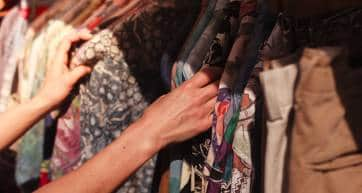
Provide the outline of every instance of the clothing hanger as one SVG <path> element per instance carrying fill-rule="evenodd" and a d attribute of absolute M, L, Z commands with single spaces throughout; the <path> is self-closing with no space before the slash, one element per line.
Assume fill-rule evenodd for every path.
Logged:
<path fill-rule="evenodd" d="M 107 8 L 112 4 L 112 0 L 104 0 L 106 1 L 94 11 L 92 13 L 79 27 L 80 28 L 87 28 L 91 30 L 92 30 L 98 26 L 101 21 L 100 17 L 106 12 L 107 12 Z"/>
<path fill-rule="evenodd" d="M 104 22 L 104 20 L 118 10 L 123 5 L 115 4 L 117 3 L 113 0 L 106 0 L 101 7 L 94 12 L 90 18 L 83 23 L 82 27 L 85 27 L 91 30 L 93 30 L 97 27 L 102 23 Z"/>
<path fill-rule="evenodd" d="M 145 6 L 150 4 L 149 2 L 151 1 L 147 0 L 115 0 L 112 2 L 114 2 L 113 6 L 120 8 L 119 9 L 113 13 L 108 16 L 105 20 L 107 20 L 116 17 L 125 16 L 129 14 L 138 11 L 136 10 L 141 10 L 141 8 Z"/>
<path fill-rule="evenodd" d="M 71 25 L 76 26 L 81 26 L 84 22 L 85 21 L 91 16 L 93 12 L 97 10 L 105 1 L 106 0 L 92 0 L 87 6 L 85 9 L 80 10 L 79 15 L 70 22 Z"/>
<path fill-rule="evenodd" d="M 111 5 L 109 9 L 112 10 L 106 16 L 105 15 L 102 23 L 99 27 L 104 28 L 105 27 L 113 31 L 118 27 L 115 27 L 123 24 L 125 19 L 132 16 L 136 13 L 141 13 L 145 8 L 146 7 L 150 5 L 149 0 L 113 0 L 113 4 Z"/>
<path fill-rule="evenodd" d="M 85 27 L 91 30 L 93 30 L 97 27 L 102 23 L 113 23 L 112 21 L 108 21 L 116 15 L 123 15 L 126 11 L 127 13 L 127 6 L 130 4 L 131 0 L 106 0 L 99 9 L 94 12 L 93 15 L 82 24 L 80 28 Z"/>
<path fill-rule="evenodd" d="M 71 6 L 69 5 L 72 5 L 72 1 L 68 0 L 56 0 L 52 5 L 45 13 L 36 18 L 31 22 L 30 27 L 35 33 L 39 31 L 49 20 L 55 18 L 67 8 Z"/>
<path fill-rule="evenodd" d="M 56 6 L 59 6 L 59 8 L 55 15 L 49 19 L 61 19 L 61 17 L 65 15 L 77 2 L 71 1 L 73 0 L 57 0 L 57 3 L 60 3 Z"/>
<path fill-rule="evenodd" d="M 93 0 L 85 0 L 73 1 L 71 0 L 73 3 L 71 7 L 67 10 L 64 13 L 59 19 L 66 23 L 71 23 L 71 21 L 75 19 L 89 4 L 92 3 Z"/>

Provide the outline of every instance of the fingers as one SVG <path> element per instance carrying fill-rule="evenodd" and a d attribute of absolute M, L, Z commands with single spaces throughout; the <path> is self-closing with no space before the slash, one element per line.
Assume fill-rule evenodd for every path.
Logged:
<path fill-rule="evenodd" d="M 212 124 L 213 116 L 214 107 L 217 99 L 216 96 L 215 96 L 206 103 L 204 109 L 205 107 L 205 113 L 206 111 L 205 117 L 200 120 L 201 126 L 199 131 L 202 132 L 206 131 L 207 129 L 211 128 Z"/>
<path fill-rule="evenodd" d="M 62 59 L 61 64 L 68 64 L 68 53 L 71 48 L 72 44 L 78 41 L 83 40 L 89 40 L 92 36 L 89 30 L 85 29 L 81 29 L 83 30 L 73 32 L 68 35 L 64 40 L 60 46 L 59 49 Z"/>
<path fill-rule="evenodd" d="M 76 36 L 74 41 L 81 40 L 88 40 L 92 38 L 92 34 L 91 33 L 88 29 L 85 28 L 80 30 L 77 32 L 78 37 L 77 38 Z"/>
<path fill-rule="evenodd" d="M 67 51 L 70 49 L 72 43 L 82 40 L 88 40 L 92 38 L 92 35 L 89 30 L 85 29 L 81 29 L 83 30 L 75 31 L 73 32 L 68 35 L 65 39 L 65 43 L 63 49 Z"/>
<path fill-rule="evenodd" d="M 208 85 L 200 89 L 201 90 L 200 92 L 202 93 L 206 100 L 210 100 L 208 99 L 215 97 L 217 94 L 219 86 L 219 80 L 217 81 L 215 81 Z"/>
<path fill-rule="evenodd" d="M 75 68 L 69 72 L 68 72 L 67 76 L 67 80 L 72 86 L 81 78 L 86 75 L 90 73 L 92 69 L 90 67 L 84 66 L 79 66 Z"/>
<path fill-rule="evenodd" d="M 211 115 L 214 110 L 217 99 L 216 95 L 215 97 L 211 98 L 205 105 L 205 107 L 207 111 L 208 113 L 209 111 L 209 115 L 210 113 Z"/>
<path fill-rule="evenodd" d="M 211 114 L 207 116 L 204 120 L 205 121 L 206 129 L 202 130 L 205 131 L 211 128 L 212 126 L 213 119 L 213 115 Z"/>
<path fill-rule="evenodd" d="M 218 67 L 208 67 L 202 69 L 191 78 L 190 80 L 186 81 L 189 86 L 192 87 L 196 87 L 200 88 L 205 86 L 209 84 L 209 83 L 218 79 L 219 78 L 220 78 L 222 71 L 222 69 Z"/>

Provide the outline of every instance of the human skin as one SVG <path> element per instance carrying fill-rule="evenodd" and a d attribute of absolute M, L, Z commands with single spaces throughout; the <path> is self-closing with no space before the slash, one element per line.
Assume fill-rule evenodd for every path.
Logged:
<path fill-rule="evenodd" d="M 130 126 L 112 143 L 76 170 L 48 184 L 36 191 L 38 193 L 66 193 L 70 192 L 85 193 L 110 193 L 120 185 L 145 162 L 161 149 L 169 144 L 184 141 L 210 128 L 212 120 L 211 113 L 215 104 L 218 85 L 217 79 L 222 75 L 219 68 L 204 68 L 191 79 L 169 93 L 161 97 L 148 107 L 141 118 Z M 59 55 L 55 63 L 48 68 L 47 75 L 42 87 L 37 95 L 32 99 L 19 105 L 0 115 L 0 149 L 5 149 L 21 136 L 34 124 L 59 105 L 68 95 L 77 81 L 82 77 L 91 72 L 91 67 L 80 65 L 73 69 L 69 69 L 68 54 L 72 43 L 82 40 L 87 40 L 91 38 L 89 31 L 83 30 L 71 34 L 64 40 L 58 51 Z"/>

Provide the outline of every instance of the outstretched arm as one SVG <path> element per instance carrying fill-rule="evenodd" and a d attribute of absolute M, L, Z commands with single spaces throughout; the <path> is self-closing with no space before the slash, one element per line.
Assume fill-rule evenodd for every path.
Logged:
<path fill-rule="evenodd" d="M 128 128 L 112 143 L 93 158 L 78 169 L 40 189 L 36 193 L 63 193 L 67 192 L 88 193 L 110 193 L 122 183 L 146 161 L 152 157 L 155 153 L 168 144 L 183 141 L 192 137 L 206 130 L 211 126 L 212 118 L 211 113 L 216 101 L 217 83 L 213 82 L 220 74 L 217 69 L 206 69 L 196 74 L 195 77 L 170 93 L 160 98 L 147 109 L 142 117 Z"/>
<path fill-rule="evenodd" d="M 145 161 L 149 159 L 159 150 L 169 144 L 184 141 L 208 129 L 211 125 L 212 120 L 211 113 L 216 102 L 217 84 L 215 80 L 219 78 L 221 71 L 216 68 L 206 68 L 176 89 L 160 98 L 147 108 L 142 117 L 123 132 L 115 141 L 78 169 L 43 187 L 36 192 L 41 193 L 107 193 L 111 192 L 125 181 L 125 179 L 141 166 Z M 91 71 L 89 67 L 79 66 L 72 70 L 68 69 L 68 52 L 72 43 L 80 39 L 90 39 L 90 34 L 84 31 L 72 35 L 63 43 L 59 50 L 59 59 L 49 68 L 44 85 L 39 94 L 30 101 L 0 115 L 0 148 L 2 149 L 9 145 L 24 133 L 45 114 L 55 108 L 69 93 L 76 82 L 83 76 Z"/>
<path fill-rule="evenodd" d="M 79 66 L 71 70 L 68 67 L 68 59 L 67 54 L 72 43 L 81 39 L 86 40 L 92 37 L 89 32 L 84 30 L 70 35 L 59 48 L 59 57 L 53 65 L 48 68 L 46 78 L 42 87 L 39 92 L 34 98 L 15 107 L 5 112 L 0 114 L 0 150 L 2 150 L 9 146 L 26 132 L 29 128 L 43 117 L 47 113 L 54 109 L 57 105 L 63 101 L 72 89 L 73 85 L 83 76 L 89 73 L 91 69 L 85 66 Z"/>

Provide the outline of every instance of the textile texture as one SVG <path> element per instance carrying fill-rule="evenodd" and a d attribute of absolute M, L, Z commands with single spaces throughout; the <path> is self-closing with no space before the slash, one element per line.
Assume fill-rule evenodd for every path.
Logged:
<path fill-rule="evenodd" d="M 256 100 L 259 95 L 256 91 L 250 88 L 244 91 L 237 89 L 243 85 L 254 84 L 255 78 L 250 79 L 246 79 L 246 83 L 241 82 L 241 77 L 242 65 L 247 59 L 247 49 L 249 45 L 250 36 L 254 29 L 255 19 L 253 15 L 256 10 L 256 2 L 252 1 L 245 1 L 240 4 L 240 25 L 237 37 L 229 55 L 220 83 L 212 130 L 211 146 L 208 153 L 207 164 L 204 168 L 204 175 L 207 176 L 207 193 L 228 192 L 250 192 L 252 187 L 253 169 L 251 150 L 251 132 L 253 126 Z M 247 115 L 246 119 L 239 122 L 239 118 Z M 254 73 L 260 71 L 255 68 Z M 234 135 L 236 131 L 239 135 Z M 243 108 L 240 107 L 242 103 Z"/>
<path fill-rule="evenodd" d="M 322 18 L 312 19 L 298 19 L 281 15 L 277 24 L 281 29 L 280 37 L 281 45 L 291 49 L 280 49 L 286 52 L 274 52 L 276 57 L 288 56 L 300 50 L 302 54 L 298 59 L 298 66 L 299 72 L 294 94 L 294 119 L 288 141 L 289 145 L 287 150 L 286 177 L 283 183 L 283 191 L 291 193 L 328 192 L 359 192 L 361 185 L 359 179 L 361 175 L 360 171 L 361 163 L 361 125 L 356 117 L 360 114 L 361 105 L 360 98 L 360 84 L 356 83 L 361 75 L 360 57 L 361 53 L 361 30 L 360 26 L 362 13 L 361 9 L 350 9 L 337 12 Z"/>
<path fill-rule="evenodd" d="M 295 120 L 291 136 L 290 157 L 288 163 L 288 192 L 292 193 L 331 192 L 335 193 L 340 192 L 359 192 L 362 185 L 360 179 L 362 175 L 361 169 L 362 165 L 361 142 L 362 126 L 357 117 L 361 114 L 360 110 L 362 106 L 360 89 L 361 85 L 357 84 L 362 74 L 362 68 L 352 68 L 348 62 L 346 52 L 339 48 L 320 48 L 318 49 L 305 49 L 300 60 L 300 79 L 297 84 L 297 88 L 295 94 Z"/>
<path fill-rule="evenodd" d="M 260 78 L 265 98 L 266 111 L 267 115 L 266 126 L 267 130 L 265 158 L 264 165 L 264 193 L 281 193 L 283 183 L 285 167 L 286 152 L 288 144 L 288 130 L 290 126 L 290 120 L 289 122 L 290 115 L 293 105 L 294 88 L 298 70 L 297 69 L 297 60 L 293 61 L 274 60 L 270 63 L 277 63 L 278 67 L 265 71 L 260 74 Z"/>
<path fill-rule="evenodd" d="M 191 26 L 198 9 L 198 3 L 192 4 L 173 0 L 174 6 L 153 5 L 144 11 L 139 12 L 109 29 L 102 30 L 80 48 L 77 55 L 77 61 L 82 61 L 86 64 L 94 66 L 94 70 L 90 76 L 82 85 L 80 91 L 81 109 L 80 113 L 81 135 L 81 155 L 79 164 L 83 163 L 110 143 L 125 129 L 140 116 L 149 103 L 153 101 L 165 91 L 160 74 L 160 64 L 162 55 L 167 45 L 175 36 L 184 35 L 185 30 L 179 30 L 180 26 L 187 27 L 183 24 L 188 23 L 187 29 Z M 152 158 L 132 176 L 123 185 L 117 192 L 148 192 L 152 183 L 153 173 L 156 158 Z"/>
<path fill-rule="evenodd" d="M 202 66 L 214 66 L 223 67 L 225 63 L 237 31 L 239 22 L 237 16 L 239 12 L 240 2 L 235 1 L 226 4 L 222 11 L 223 12 L 216 13 L 215 17 L 219 17 L 221 16 L 216 14 L 222 14 L 220 24 L 216 25 L 213 23 L 208 26 L 202 36 L 196 44 L 189 56 L 185 65 L 193 66 L 194 70 L 187 72 L 184 67 L 184 71 L 185 77 L 190 76 Z M 211 132 L 210 130 L 180 145 L 180 150 L 182 146 L 182 151 L 178 151 L 183 157 L 181 169 L 181 182 L 179 188 L 181 192 L 201 192 L 205 191 L 206 185 L 206 179 L 203 174 L 203 169 L 211 143 Z M 211 42 L 207 40 L 213 38 Z M 212 25 L 214 29 L 210 28 Z"/>

